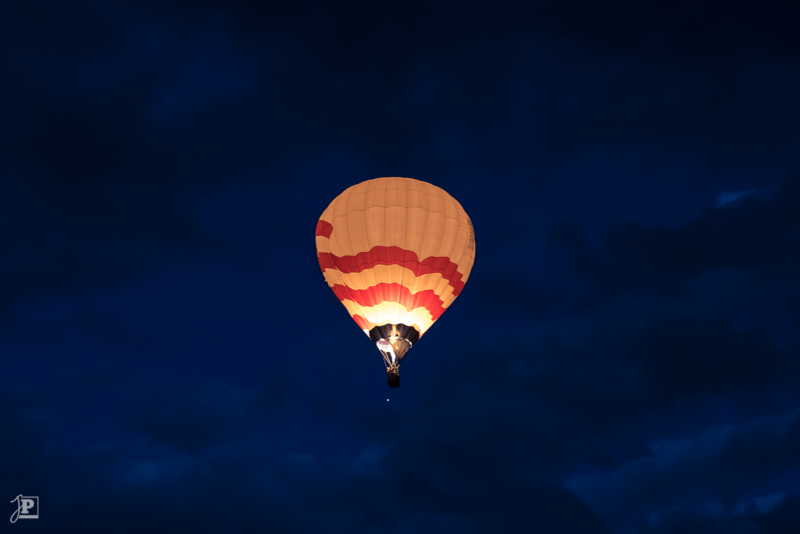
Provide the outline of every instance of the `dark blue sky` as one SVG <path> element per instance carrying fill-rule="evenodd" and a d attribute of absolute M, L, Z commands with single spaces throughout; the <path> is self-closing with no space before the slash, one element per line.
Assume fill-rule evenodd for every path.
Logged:
<path fill-rule="evenodd" d="M 3 526 L 3 532 L 158 533 L 458 533 L 771 534 L 800 532 L 800 46 L 797 7 L 790 2 L 590 2 L 586 0 L 505 2 L 236 2 L 229 0 L 105 2 L 6 1 L 0 9 L 0 364 L 0 498 L 39 495 L 41 518 Z M 315 257 L 314 228 L 331 199 L 354 183 L 381 176 L 409 176 L 440 186 L 460 201 L 475 225 L 477 261 L 463 293 L 404 361 L 402 388 L 389 390 L 380 354 L 326 288 Z"/>

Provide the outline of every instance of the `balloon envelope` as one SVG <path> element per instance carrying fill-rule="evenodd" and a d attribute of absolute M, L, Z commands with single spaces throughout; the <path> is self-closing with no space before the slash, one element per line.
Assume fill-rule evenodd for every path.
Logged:
<path fill-rule="evenodd" d="M 445 191 L 431 184 L 409 178 L 392 177 L 369 180 L 348 188 L 331 203 L 319 219 L 316 230 L 316 243 L 319 263 L 328 285 L 360 328 L 375 341 L 385 340 L 391 344 L 398 364 L 407 351 L 447 309 L 462 290 L 471 270 L 475 255 L 474 233 L 471 221 L 459 203 Z"/>

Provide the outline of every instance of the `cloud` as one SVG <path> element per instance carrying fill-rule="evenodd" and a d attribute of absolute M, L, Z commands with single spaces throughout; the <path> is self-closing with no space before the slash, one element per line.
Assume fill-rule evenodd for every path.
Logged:
<path fill-rule="evenodd" d="M 680 295 L 689 281 L 707 272 L 717 272 L 727 269 L 741 269 L 756 275 L 783 281 L 798 267 L 796 256 L 786 252 L 797 246 L 797 232 L 800 227 L 800 188 L 788 181 L 770 200 L 755 195 L 744 198 L 737 205 L 725 210 L 709 209 L 687 224 L 674 230 L 659 226 L 648 228 L 633 223 L 617 224 L 606 233 L 600 248 L 592 250 L 588 243 L 558 227 L 551 232 L 552 242 L 563 245 L 573 272 L 607 295 L 616 295 L 654 292 L 663 295 Z"/>
<path fill-rule="evenodd" d="M 742 198 L 750 196 L 759 194 L 763 194 L 765 192 L 755 189 L 749 190 L 744 190 L 732 192 L 726 191 L 722 192 L 717 198 L 715 202 L 715 206 L 719 208 L 725 205 L 738 200 Z"/>
<path fill-rule="evenodd" d="M 772 512 L 785 496 L 780 490 L 787 476 L 797 478 L 800 474 L 800 457 L 796 452 L 800 442 L 800 421 L 797 410 L 780 415 L 761 417 L 739 426 L 734 425 L 716 426 L 680 439 L 662 439 L 648 444 L 653 454 L 626 463 L 609 474 L 571 479 L 567 485 L 591 504 L 592 508 L 614 524 L 631 524 L 638 520 L 658 523 L 655 518 L 676 516 L 680 511 L 700 507 L 693 513 L 713 518 L 730 519 L 745 515 L 751 520 L 759 515 Z M 630 516 L 635 509 L 637 517 Z"/>

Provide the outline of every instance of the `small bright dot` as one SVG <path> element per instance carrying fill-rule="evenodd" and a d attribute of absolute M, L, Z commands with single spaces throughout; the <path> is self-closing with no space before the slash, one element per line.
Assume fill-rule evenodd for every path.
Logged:
<path fill-rule="evenodd" d="M 387 399 L 386 399 L 388 403 L 389 401 L 388 397 Z"/>

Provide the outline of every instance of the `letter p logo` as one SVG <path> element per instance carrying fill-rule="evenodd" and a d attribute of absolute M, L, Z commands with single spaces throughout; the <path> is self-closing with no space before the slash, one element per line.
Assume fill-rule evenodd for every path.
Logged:
<path fill-rule="evenodd" d="M 20 513 L 23 514 L 29 514 L 29 510 L 35 506 L 35 503 L 33 499 L 27 498 L 23 498 L 20 503 L 21 509 Z"/>

